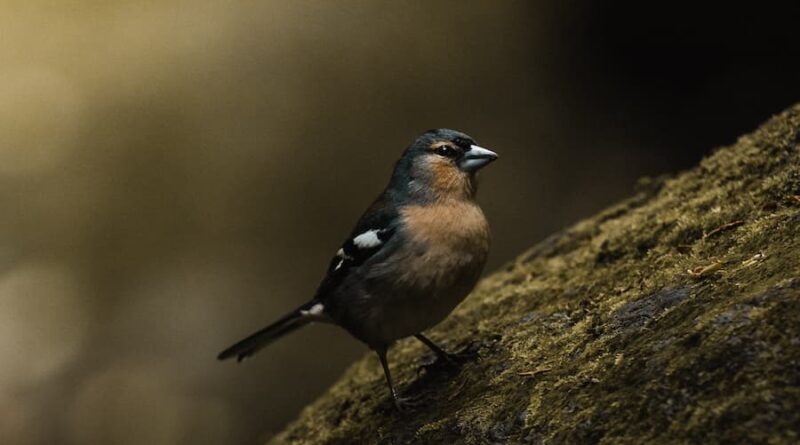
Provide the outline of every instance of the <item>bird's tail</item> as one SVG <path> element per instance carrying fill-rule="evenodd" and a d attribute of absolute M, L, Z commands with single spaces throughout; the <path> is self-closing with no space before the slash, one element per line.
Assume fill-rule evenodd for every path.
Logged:
<path fill-rule="evenodd" d="M 318 300 L 313 300 L 296 309 L 275 322 L 234 344 L 223 351 L 217 357 L 218 360 L 225 360 L 235 356 L 239 362 L 252 355 L 275 340 L 305 325 L 310 322 L 324 320 L 325 316 L 323 312 L 324 306 Z"/>

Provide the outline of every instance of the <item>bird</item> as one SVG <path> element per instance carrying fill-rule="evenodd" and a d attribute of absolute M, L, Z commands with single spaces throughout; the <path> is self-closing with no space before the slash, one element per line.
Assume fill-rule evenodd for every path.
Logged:
<path fill-rule="evenodd" d="M 338 325 L 376 352 L 381 363 L 391 399 L 398 410 L 404 411 L 411 399 L 400 398 L 392 380 L 387 355 L 389 347 L 400 339 L 413 336 L 447 363 L 453 364 L 455 358 L 422 333 L 438 324 L 471 292 L 479 280 L 488 256 L 491 238 L 488 222 L 476 199 L 477 187 L 477 172 L 498 158 L 496 153 L 479 145 L 468 134 L 443 128 L 426 131 L 409 144 L 395 165 L 388 184 L 358 220 L 354 228 L 330 261 L 327 270 L 312 299 L 276 321 L 222 351 L 217 358 L 223 360 L 235 358 L 240 362 L 274 341 L 310 323 L 318 322 Z"/>

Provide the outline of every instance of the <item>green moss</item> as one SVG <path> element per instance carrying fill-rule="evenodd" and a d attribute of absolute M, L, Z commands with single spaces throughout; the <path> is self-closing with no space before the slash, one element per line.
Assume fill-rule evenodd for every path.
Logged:
<path fill-rule="evenodd" d="M 319 444 L 420 443 L 478 444 L 493 443 L 798 443 L 800 428 L 800 206 L 791 196 L 800 195 L 800 106 L 795 106 L 732 146 L 718 150 L 693 169 L 674 177 L 641 181 L 637 195 L 547 239 L 489 278 L 430 336 L 454 350 L 477 349 L 480 358 L 467 363 L 458 375 L 421 368 L 429 355 L 417 341 L 401 341 L 390 353 L 400 388 L 421 396 L 424 406 L 404 416 L 392 411 L 379 363 L 371 354 L 352 366 L 330 391 L 304 410 L 299 419 L 272 440 L 276 443 Z"/>

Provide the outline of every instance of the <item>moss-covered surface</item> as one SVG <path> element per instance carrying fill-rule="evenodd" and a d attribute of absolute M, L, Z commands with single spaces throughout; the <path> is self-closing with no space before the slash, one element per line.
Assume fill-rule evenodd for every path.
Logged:
<path fill-rule="evenodd" d="M 379 362 L 372 353 L 351 367 L 329 392 L 303 411 L 299 419 L 273 439 L 273 443 L 324 444 L 462 444 L 509 443 L 555 444 L 608 443 L 620 444 L 697 443 L 800 443 L 800 128 L 800 106 L 795 106 L 732 146 L 718 150 L 693 169 L 671 178 L 642 181 L 637 195 L 543 241 L 502 270 L 485 279 L 456 312 L 429 334 L 453 350 L 478 349 L 480 358 L 469 361 L 458 374 L 421 366 L 431 355 L 415 339 L 401 342 L 389 353 L 398 384 L 404 393 L 420 394 L 422 405 L 411 413 L 399 414 L 391 408 Z"/>

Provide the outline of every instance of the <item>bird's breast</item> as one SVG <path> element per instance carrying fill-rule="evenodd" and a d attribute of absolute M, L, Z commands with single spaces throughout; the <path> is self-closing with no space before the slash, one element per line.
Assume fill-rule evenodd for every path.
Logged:
<path fill-rule="evenodd" d="M 482 269 L 488 253 L 490 241 L 489 227 L 485 217 L 478 205 L 470 201 L 450 201 L 422 206 L 409 206 L 402 209 L 401 214 L 408 249 L 402 281 L 407 281 L 436 293 L 441 293 L 452 287 L 459 288 L 466 285 L 471 289 Z"/>
<path fill-rule="evenodd" d="M 470 292 L 478 281 L 488 254 L 490 239 L 488 224 L 480 208 L 474 203 L 464 201 L 422 206 L 411 206 L 401 209 L 402 227 L 401 233 L 403 246 L 387 260 L 370 268 L 366 283 L 365 294 L 369 296 L 363 301 L 368 315 L 360 318 L 368 320 L 361 328 L 362 335 L 367 343 L 388 344 L 397 339 L 418 333 L 431 327 L 443 320 Z"/>

